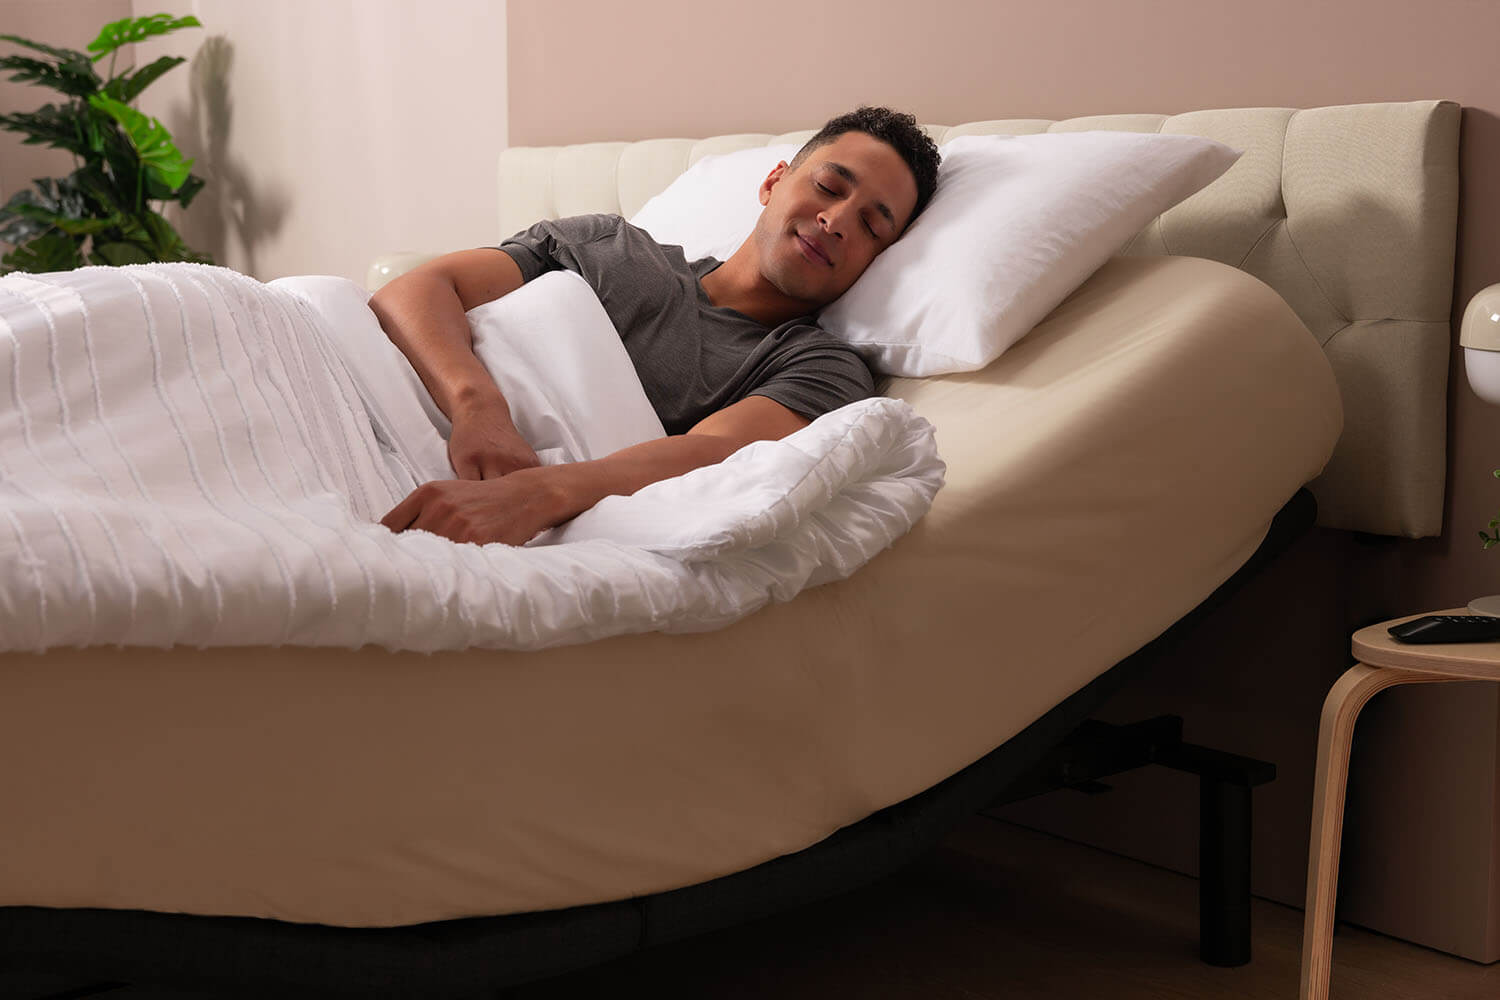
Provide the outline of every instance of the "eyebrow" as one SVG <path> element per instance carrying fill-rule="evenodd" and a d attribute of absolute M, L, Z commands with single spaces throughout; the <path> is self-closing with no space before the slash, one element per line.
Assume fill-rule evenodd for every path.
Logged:
<path fill-rule="evenodd" d="M 858 180 L 854 172 L 842 164 L 832 161 L 825 161 L 824 165 L 832 170 L 852 185 L 858 184 Z M 898 228 L 893 213 L 884 202 L 877 201 L 875 206 L 878 211 L 894 229 Z"/>

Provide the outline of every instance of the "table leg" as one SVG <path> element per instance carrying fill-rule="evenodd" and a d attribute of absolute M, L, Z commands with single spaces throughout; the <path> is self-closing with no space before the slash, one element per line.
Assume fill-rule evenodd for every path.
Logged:
<path fill-rule="evenodd" d="M 1465 679 L 1441 674 L 1375 667 L 1360 663 L 1352 667 L 1336 682 L 1326 698 L 1321 716 L 1308 871 L 1300 992 L 1301 1000 L 1328 1000 L 1332 943 L 1342 826 L 1352 735 L 1357 717 L 1370 698 L 1383 689 L 1400 684 Z"/>

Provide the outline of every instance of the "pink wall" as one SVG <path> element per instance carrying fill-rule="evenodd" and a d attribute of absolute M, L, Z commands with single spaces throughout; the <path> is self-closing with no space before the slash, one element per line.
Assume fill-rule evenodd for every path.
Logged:
<path fill-rule="evenodd" d="M 1255 4 L 1207 0 L 1079 0 L 1045 3 L 866 0 L 860 3 L 766 0 L 753 4 L 717 4 L 691 0 L 645 0 L 629 4 L 560 0 L 514 4 L 510 13 L 510 142 L 518 145 L 803 128 L 860 101 L 902 105 L 926 121 L 947 122 L 999 117 L 1056 117 L 1115 112 L 1174 112 L 1233 106 L 1296 106 L 1441 97 L 1480 107 L 1496 105 L 1492 44 L 1500 28 L 1500 7 L 1488 0 L 1321 0 L 1262 0 Z"/>
<path fill-rule="evenodd" d="M 1075 0 L 1024 3 L 971 0 L 770 0 L 732 5 L 683 0 L 555 0 L 511 3 L 508 22 L 510 145 L 534 145 L 807 128 L 860 102 L 898 105 L 928 122 L 1267 106 L 1299 107 L 1440 98 L 1463 104 L 1461 212 L 1454 320 L 1475 290 L 1500 280 L 1500 73 L 1495 70 L 1500 7 L 1494 0 L 1257 0 Z M 1450 395 L 1449 484 L 1444 536 L 1420 542 L 1360 539 L 1343 533 L 1317 532 L 1240 605 L 1271 617 L 1217 621 L 1218 631 L 1115 704 L 1117 714 L 1180 711 L 1193 738 L 1277 761 L 1282 777 L 1257 793 L 1256 890 L 1292 903 L 1301 900 L 1319 701 L 1348 662 L 1349 629 L 1407 611 L 1463 605 L 1472 596 L 1500 591 L 1500 551 L 1481 552 L 1476 533 L 1500 508 L 1500 409 L 1482 405 L 1468 389 L 1455 353 Z M 1459 685 L 1378 699 L 1361 723 L 1351 788 L 1349 830 L 1358 831 L 1345 868 L 1345 917 L 1476 959 L 1500 958 L 1500 893 L 1494 886 L 1500 705 L 1493 686 Z M 1187 871 L 1194 867 L 1193 788 L 1145 773 L 1120 783 L 1141 791 L 1030 809 L 1033 822 Z M 1150 826 L 1178 813 L 1190 820 L 1164 832 Z"/>
<path fill-rule="evenodd" d="M 0 0 L 0 33 L 17 35 L 40 43 L 83 51 L 104 24 L 131 15 L 131 0 L 73 0 L 65 5 L 52 0 Z M 65 151 L 23 143 L 20 134 L 0 131 L 0 204 L 18 191 L 30 187 L 33 178 L 64 176 L 73 170 L 72 156 Z M 0 78 L 0 113 L 33 112 L 44 104 L 61 100 L 57 93 L 33 84 L 10 82 L 7 74 Z M 3 55 L 26 54 L 28 50 L 7 42 L 3 44 Z M 9 245 L 0 245 L 0 249 L 9 250 Z"/>

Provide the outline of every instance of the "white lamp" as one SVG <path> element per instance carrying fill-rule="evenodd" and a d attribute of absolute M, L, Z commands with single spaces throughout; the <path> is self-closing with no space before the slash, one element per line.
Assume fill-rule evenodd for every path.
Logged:
<path fill-rule="evenodd" d="M 1460 345 L 1463 349 L 1466 374 L 1471 388 L 1481 399 L 1493 404 L 1500 404 L 1500 284 L 1493 284 L 1476 293 L 1467 306 L 1461 325 Z M 1500 616 L 1500 595 L 1475 598 L 1467 607 L 1472 613 Z"/>

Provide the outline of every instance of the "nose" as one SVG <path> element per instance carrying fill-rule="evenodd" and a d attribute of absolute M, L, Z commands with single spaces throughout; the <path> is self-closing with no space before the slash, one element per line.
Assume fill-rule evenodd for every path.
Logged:
<path fill-rule="evenodd" d="M 820 227 L 828 234 L 841 240 L 844 238 L 844 229 L 845 225 L 844 214 L 840 208 L 828 208 L 819 212 L 817 217 Z"/>

